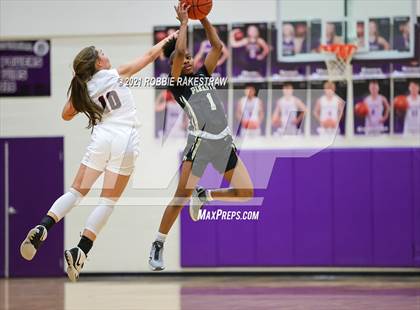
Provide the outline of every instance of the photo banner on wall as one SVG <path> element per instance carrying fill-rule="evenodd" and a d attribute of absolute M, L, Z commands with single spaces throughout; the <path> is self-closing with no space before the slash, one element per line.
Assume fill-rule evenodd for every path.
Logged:
<path fill-rule="evenodd" d="M 14 97 L 25 96 L 50 96 L 51 92 L 50 50 L 50 40 L 38 40 L 34 41 L 0 41 L 0 97 L 12 96 Z"/>

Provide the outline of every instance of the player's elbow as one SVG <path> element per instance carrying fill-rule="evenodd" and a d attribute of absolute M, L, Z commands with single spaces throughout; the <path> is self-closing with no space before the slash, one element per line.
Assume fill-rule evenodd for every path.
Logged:
<path fill-rule="evenodd" d="M 62 112 L 62 116 L 61 114 L 63 120 L 65 121 L 69 121 L 72 120 L 75 115 L 73 114 L 68 113 L 64 112 Z"/>
<path fill-rule="evenodd" d="M 212 46 L 214 50 L 215 50 L 221 54 L 223 49 L 223 43 L 219 40 L 217 40 Z"/>
<path fill-rule="evenodd" d="M 62 114 L 62 119 L 65 121 L 69 121 L 73 118 L 72 117 L 68 115 Z"/>

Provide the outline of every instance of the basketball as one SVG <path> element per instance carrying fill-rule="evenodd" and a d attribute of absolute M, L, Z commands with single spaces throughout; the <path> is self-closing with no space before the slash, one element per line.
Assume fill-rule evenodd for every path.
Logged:
<path fill-rule="evenodd" d="M 258 122 L 255 121 L 245 120 L 243 121 L 242 122 L 242 127 L 248 129 L 256 129 L 260 127 Z"/>
<path fill-rule="evenodd" d="M 273 118 L 272 122 L 272 126 L 275 127 L 280 127 L 281 125 L 281 119 L 277 116 Z"/>
<path fill-rule="evenodd" d="M 163 31 L 159 31 L 161 32 L 158 32 L 155 34 L 156 42 L 158 42 L 164 39 L 165 39 L 166 35 L 167 34 Z"/>
<path fill-rule="evenodd" d="M 164 97 L 165 101 L 170 101 L 174 100 L 174 98 L 171 91 L 166 90 L 164 94 Z"/>
<path fill-rule="evenodd" d="M 243 39 L 244 38 L 244 34 L 242 30 L 238 29 L 237 28 L 234 34 L 234 39 L 237 41 L 239 41 Z"/>
<path fill-rule="evenodd" d="M 367 116 L 369 112 L 369 109 L 366 103 L 364 102 L 360 102 L 356 104 L 355 109 L 355 114 L 359 117 L 363 118 Z"/>
<path fill-rule="evenodd" d="M 337 124 L 335 120 L 330 118 L 322 122 L 322 127 L 327 128 L 331 128 L 331 129 L 335 128 Z"/>
<path fill-rule="evenodd" d="M 394 98 L 394 106 L 397 111 L 402 112 L 406 112 L 408 108 L 408 104 L 407 97 L 403 95 L 401 95 Z"/>
<path fill-rule="evenodd" d="M 206 17 L 210 12 L 212 8 L 212 0 L 185 0 L 182 2 L 186 3 L 191 6 L 188 12 L 188 15 L 190 19 L 195 20 L 200 20 Z"/>

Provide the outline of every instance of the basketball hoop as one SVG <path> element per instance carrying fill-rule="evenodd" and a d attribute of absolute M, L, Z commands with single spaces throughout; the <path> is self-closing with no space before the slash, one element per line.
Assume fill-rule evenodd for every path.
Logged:
<path fill-rule="evenodd" d="M 352 77 L 351 61 L 354 54 L 357 50 L 357 46 L 353 44 L 330 44 L 328 45 L 321 45 L 320 48 L 323 53 L 327 55 L 325 61 L 327 68 L 330 81 L 331 80 L 346 80 L 350 81 Z"/>

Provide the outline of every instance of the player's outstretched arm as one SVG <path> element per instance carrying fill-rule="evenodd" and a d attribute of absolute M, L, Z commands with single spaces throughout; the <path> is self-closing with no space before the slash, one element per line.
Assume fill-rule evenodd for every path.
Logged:
<path fill-rule="evenodd" d="M 175 5 L 175 10 L 177 14 L 177 18 L 181 23 L 176 44 L 175 49 L 174 55 L 172 59 L 171 73 L 172 77 L 176 80 L 181 74 L 184 62 L 185 55 L 187 50 L 188 23 L 188 10 L 190 7 L 189 5 L 180 2 L 176 7 Z"/>
<path fill-rule="evenodd" d="M 73 106 L 73 105 L 70 99 L 69 99 L 65 105 L 62 111 L 62 119 L 66 121 L 70 121 L 78 113 Z"/>
<path fill-rule="evenodd" d="M 178 35 L 178 32 L 175 32 L 161 41 L 155 45 L 144 55 L 137 58 L 131 62 L 127 64 L 121 65 L 117 70 L 119 74 L 122 78 L 128 78 L 135 74 L 154 61 L 161 55 L 163 46 L 170 40 Z"/>
<path fill-rule="evenodd" d="M 210 76 L 213 73 L 216 67 L 222 53 L 223 48 L 223 44 L 220 39 L 215 29 L 206 17 L 205 18 L 200 20 L 200 21 L 204 28 L 208 39 L 212 47 L 205 60 L 204 64 L 207 71 Z"/>

